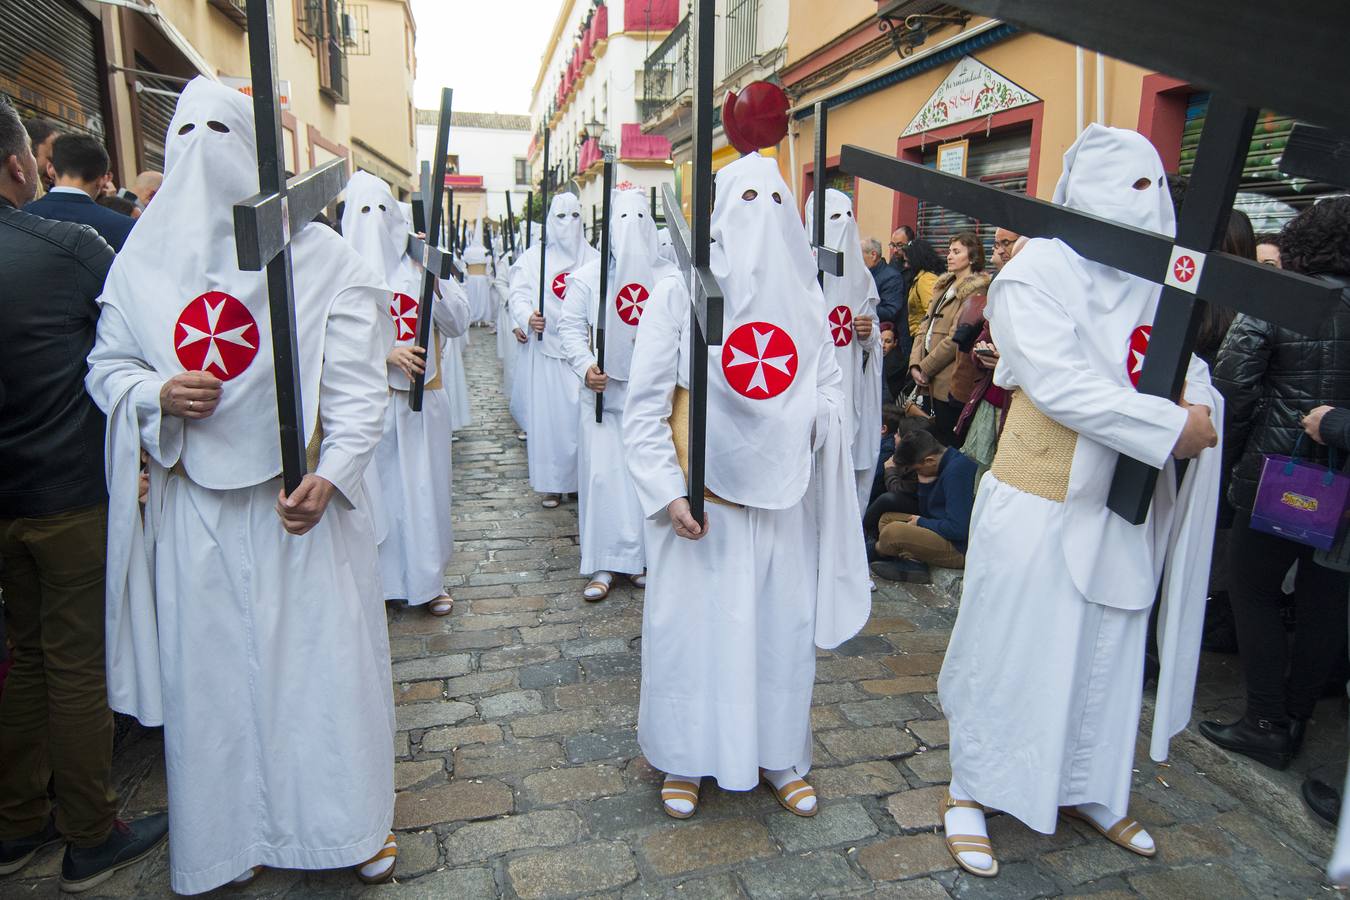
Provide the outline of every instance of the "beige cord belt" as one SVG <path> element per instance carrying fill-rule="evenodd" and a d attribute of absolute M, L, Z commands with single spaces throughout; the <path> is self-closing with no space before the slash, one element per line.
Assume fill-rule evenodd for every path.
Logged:
<path fill-rule="evenodd" d="M 668 422 L 672 430 L 672 437 L 676 451 L 678 463 L 687 480 L 689 469 L 689 454 L 688 439 L 690 395 L 688 390 L 676 385 L 672 402 L 672 410 Z M 742 509 L 741 505 L 722 499 L 705 487 L 704 492 L 705 499 L 723 505 Z"/>
<path fill-rule="evenodd" d="M 1025 492 L 1056 502 L 1062 502 L 1066 499 L 1071 467 L 1078 437 L 1076 433 L 1046 416 L 1019 390 L 1012 394 L 1007 416 L 990 471 L 1002 482 Z"/>
<path fill-rule="evenodd" d="M 467 264 L 467 275 L 487 275 L 487 264 L 483 263 L 479 263 L 477 264 Z"/>

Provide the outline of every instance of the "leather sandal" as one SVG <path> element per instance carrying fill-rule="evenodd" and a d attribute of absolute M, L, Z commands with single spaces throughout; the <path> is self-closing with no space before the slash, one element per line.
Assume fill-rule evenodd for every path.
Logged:
<path fill-rule="evenodd" d="M 987 812 L 986 807 L 972 800 L 956 800 L 947 789 L 940 803 L 940 817 L 943 823 L 945 844 L 949 852 L 960 868 L 977 877 L 991 878 L 999 874 L 999 864 L 993 853 L 992 844 L 988 837 L 978 835 L 946 834 L 946 813 L 952 808 L 966 808 L 979 810 L 983 813 Z M 966 852 L 983 853 L 991 858 L 990 868 L 980 869 L 963 860 L 961 854 Z"/>
<path fill-rule="evenodd" d="M 585 587 L 583 591 L 583 599 L 589 602 L 598 602 L 605 599 L 610 591 L 611 584 L 598 580 L 591 580 Z M 599 592 L 593 594 L 593 590 Z"/>
<path fill-rule="evenodd" d="M 697 812 L 699 800 L 699 784 L 692 781 L 668 779 L 663 784 L 661 790 L 662 807 L 666 814 L 677 819 L 688 819 Z M 670 800 L 684 800 L 691 803 L 692 807 L 687 813 L 674 809 L 670 804 Z"/>
<path fill-rule="evenodd" d="M 250 884 L 263 872 L 264 868 L 262 865 L 256 865 L 230 881 L 227 886 L 235 888 L 245 886 Z"/>
<path fill-rule="evenodd" d="M 816 797 L 815 789 L 801 778 L 794 779 L 780 788 L 775 787 L 762 771 L 761 776 L 764 782 L 774 794 L 781 806 L 796 816 L 805 817 L 814 817 L 819 810 L 819 800 L 808 810 L 803 810 L 797 805 L 807 799 Z"/>
<path fill-rule="evenodd" d="M 543 508 L 550 509 L 556 508 L 560 505 L 561 499 L 560 495 L 556 494 L 545 494 L 541 500 L 541 505 Z"/>
<path fill-rule="evenodd" d="M 1095 830 L 1113 844 L 1145 858 L 1153 858 L 1157 852 L 1157 845 L 1146 849 L 1132 843 L 1134 837 L 1145 830 L 1144 826 L 1136 820 L 1128 816 L 1123 817 L 1109 828 L 1104 828 L 1095 820 L 1072 807 L 1062 807 L 1059 812 L 1063 817 L 1083 822 Z"/>
<path fill-rule="evenodd" d="M 449 615 L 453 608 L 453 599 L 447 595 L 443 595 L 434 599 L 427 604 L 428 612 L 434 616 L 441 617 Z"/>
<path fill-rule="evenodd" d="M 645 570 L 642 573 L 629 575 L 628 577 L 632 584 L 637 587 L 645 589 L 647 582 L 647 574 Z"/>
<path fill-rule="evenodd" d="M 363 883 L 369 885 L 384 884 L 392 880 L 396 866 L 398 851 L 394 834 L 390 832 L 382 849 L 370 859 L 358 865 L 355 869 L 358 879 Z M 390 865 L 377 874 L 368 876 L 362 872 L 366 867 L 385 859 L 391 860 Z"/>

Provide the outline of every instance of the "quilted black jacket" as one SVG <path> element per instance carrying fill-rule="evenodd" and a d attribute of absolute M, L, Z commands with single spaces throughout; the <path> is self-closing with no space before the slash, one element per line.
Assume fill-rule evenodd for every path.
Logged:
<path fill-rule="evenodd" d="M 97 299 L 114 257 L 113 249 L 89 226 L 45 219 L 18 210 L 0 197 L 0 519 L 51 514 L 97 504 L 107 499 L 103 467 L 104 419 L 84 388 L 88 357 L 93 346 L 98 315 Z"/>
<path fill-rule="evenodd" d="M 1302 430 L 1301 417 L 1319 405 L 1350 406 L 1350 275 L 1319 275 L 1342 286 L 1338 302 L 1328 310 L 1317 337 L 1308 337 L 1245 315 L 1237 316 L 1219 351 L 1212 378 L 1225 399 L 1224 465 L 1232 475 L 1227 496 L 1234 507 L 1248 512 L 1252 509 L 1265 453 L 1290 454 Z M 1300 456 L 1326 463 L 1327 448 L 1305 438 Z"/>

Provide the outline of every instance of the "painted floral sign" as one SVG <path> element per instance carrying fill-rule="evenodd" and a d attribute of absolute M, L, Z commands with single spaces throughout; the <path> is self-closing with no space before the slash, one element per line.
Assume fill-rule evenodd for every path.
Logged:
<path fill-rule="evenodd" d="M 962 58 L 905 129 L 902 136 L 935 130 L 955 123 L 983 117 L 1006 110 L 1038 102 L 1038 98 L 972 57 Z"/>

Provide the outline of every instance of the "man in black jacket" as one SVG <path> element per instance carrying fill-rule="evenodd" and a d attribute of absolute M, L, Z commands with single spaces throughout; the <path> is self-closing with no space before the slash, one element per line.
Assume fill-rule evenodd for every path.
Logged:
<path fill-rule="evenodd" d="M 23 211 L 45 218 L 85 224 L 93 227 L 115 251 L 120 251 L 134 223 L 133 218 L 100 205 L 96 201 L 111 179 L 108 154 L 99 140 L 91 135 L 71 133 L 58 136 L 53 145 L 51 166 L 55 174 L 55 183 L 43 197 L 26 205 Z"/>
<path fill-rule="evenodd" d="M 108 244 L 88 226 L 44 219 L 19 211 L 35 195 L 39 175 L 28 137 L 12 105 L 0 95 L 0 348 L 0 556 L 0 579 L 6 627 L 14 648 L 13 666 L 0 699 L 0 877 L 19 870 L 44 847 L 64 839 L 68 844 L 61 872 L 61 889 L 73 892 L 90 888 L 152 852 L 167 834 L 167 817 L 154 815 L 128 825 L 115 821 L 116 800 L 111 781 L 113 723 L 107 700 L 104 654 L 104 593 L 107 505 L 103 466 L 104 418 L 85 391 L 86 358 L 94 343 L 98 297 L 114 256 Z M 54 776 L 59 804 L 54 818 L 47 788 Z"/>
<path fill-rule="evenodd" d="M 873 277 L 878 291 L 877 319 L 881 322 L 899 323 L 905 325 L 905 333 L 908 334 L 907 318 L 907 299 L 904 294 L 904 279 L 900 272 L 886 263 L 880 242 L 875 238 L 867 238 L 862 243 L 862 253 L 864 261 Z"/>

